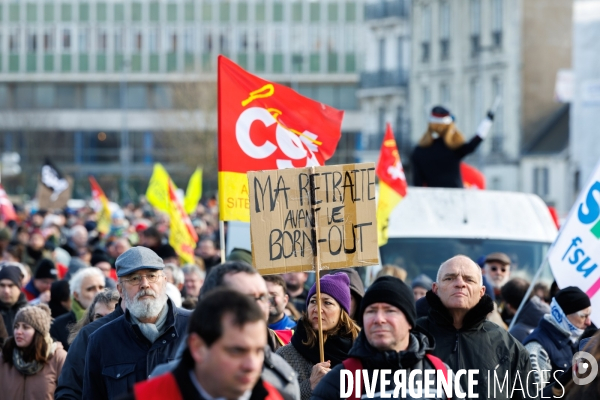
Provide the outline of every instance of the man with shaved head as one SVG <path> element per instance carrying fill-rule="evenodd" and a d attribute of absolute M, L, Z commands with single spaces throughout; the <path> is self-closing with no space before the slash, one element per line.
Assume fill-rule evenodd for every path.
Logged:
<path fill-rule="evenodd" d="M 417 319 L 417 325 L 434 335 L 436 344 L 433 354 L 445 361 L 454 372 L 460 369 L 479 370 L 475 392 L 479 394 L 479 398 L 516 399 L 536 397 L 541 388 L 536 386 L 534 376 L 528 376 L 531 369 L 528 353 L 522 345 L 502 328 L 486 319 L 487 314 L 494 309 L 492 298 L 485 294 L 480 267 L 467 256 L 458 255 L 441 264 L 432 290 L 427 292 L 426 297 L 430 307 L 429 316 Z M 461 378 L 462 387 L 467 387 L 466 375 Z M 508 377 L 508 385 L 502 382 Z"/>

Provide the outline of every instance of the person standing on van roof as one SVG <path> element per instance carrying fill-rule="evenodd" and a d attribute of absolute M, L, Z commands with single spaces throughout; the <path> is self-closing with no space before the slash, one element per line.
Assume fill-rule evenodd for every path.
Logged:
<path fill-rule="evenodd" d="M 437 106 L 432 109 L 427 130 L 412 153 L 411 158 L 413 169 L 413 185 L 418 186 L 455 188 L 464 188 L 460 170 L 460 163 L 463 158 L 476 150 L 479 145 L 485 138 L 489 132 L 494 118 L 494 113 L 491 109 L 480 124 L 474 137 L 468 143 L 455 126 L 454 117 L 449 110 L 441 106 Z"/>

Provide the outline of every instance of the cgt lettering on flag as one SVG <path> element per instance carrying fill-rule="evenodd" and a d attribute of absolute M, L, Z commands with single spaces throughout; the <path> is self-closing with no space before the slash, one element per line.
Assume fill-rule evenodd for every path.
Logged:
<path fill-rule="evenodd" d="M 343 112 L 304 97 L 287 87 L 264 80 L 247 72 L 223 56 L 219 56 L 219 75 L 218 80 L 219 104 L 219 182 L 220 216 L 222 220 L 234 220 L 249 221 L 250 211 L 246 173 L 250 171 L 308 167 L 323 165 L 333 154 L 341 135 L 341 124 Z"/>

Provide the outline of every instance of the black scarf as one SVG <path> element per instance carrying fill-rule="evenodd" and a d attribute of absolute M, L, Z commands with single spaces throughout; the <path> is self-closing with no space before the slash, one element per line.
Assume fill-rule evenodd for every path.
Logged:
<path fill-rule="evenodd" d="M 331 368 L 332 368 L 341 363 L 348 357 L 348 353 L 352 346 L 353 342 L 351 337 L 345 337 L 338 335 L 333 336 L 328 336 L 324 344 L 324 361 L 331 361 Z M 297 324 L 293 337 L 292 335 L 291 343 L 294 347 L 302 356 L 313 364 L 316 364 L 320 362 L 319 348 L 318 344 L 312 347 L 309 347 L 303 343 L 307 341 L 307 334 L 302 319 L 300 319 Z"/>

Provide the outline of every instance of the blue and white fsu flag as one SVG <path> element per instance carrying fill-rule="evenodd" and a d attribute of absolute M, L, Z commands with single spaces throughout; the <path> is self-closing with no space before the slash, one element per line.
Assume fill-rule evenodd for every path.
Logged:
<path fill-rule="evenodd" d="M 566 221 L 562 227 L 557 238 L 549 250 L 548 258 L 554 277 L 560 289 L 569 286 L 577 286 L 590 297 L 592 305 L 592 312 L 591 319 L 596 325 L 600 325 L 600 161 L 596 167 L 589 181 L 572 208 Z"/>

